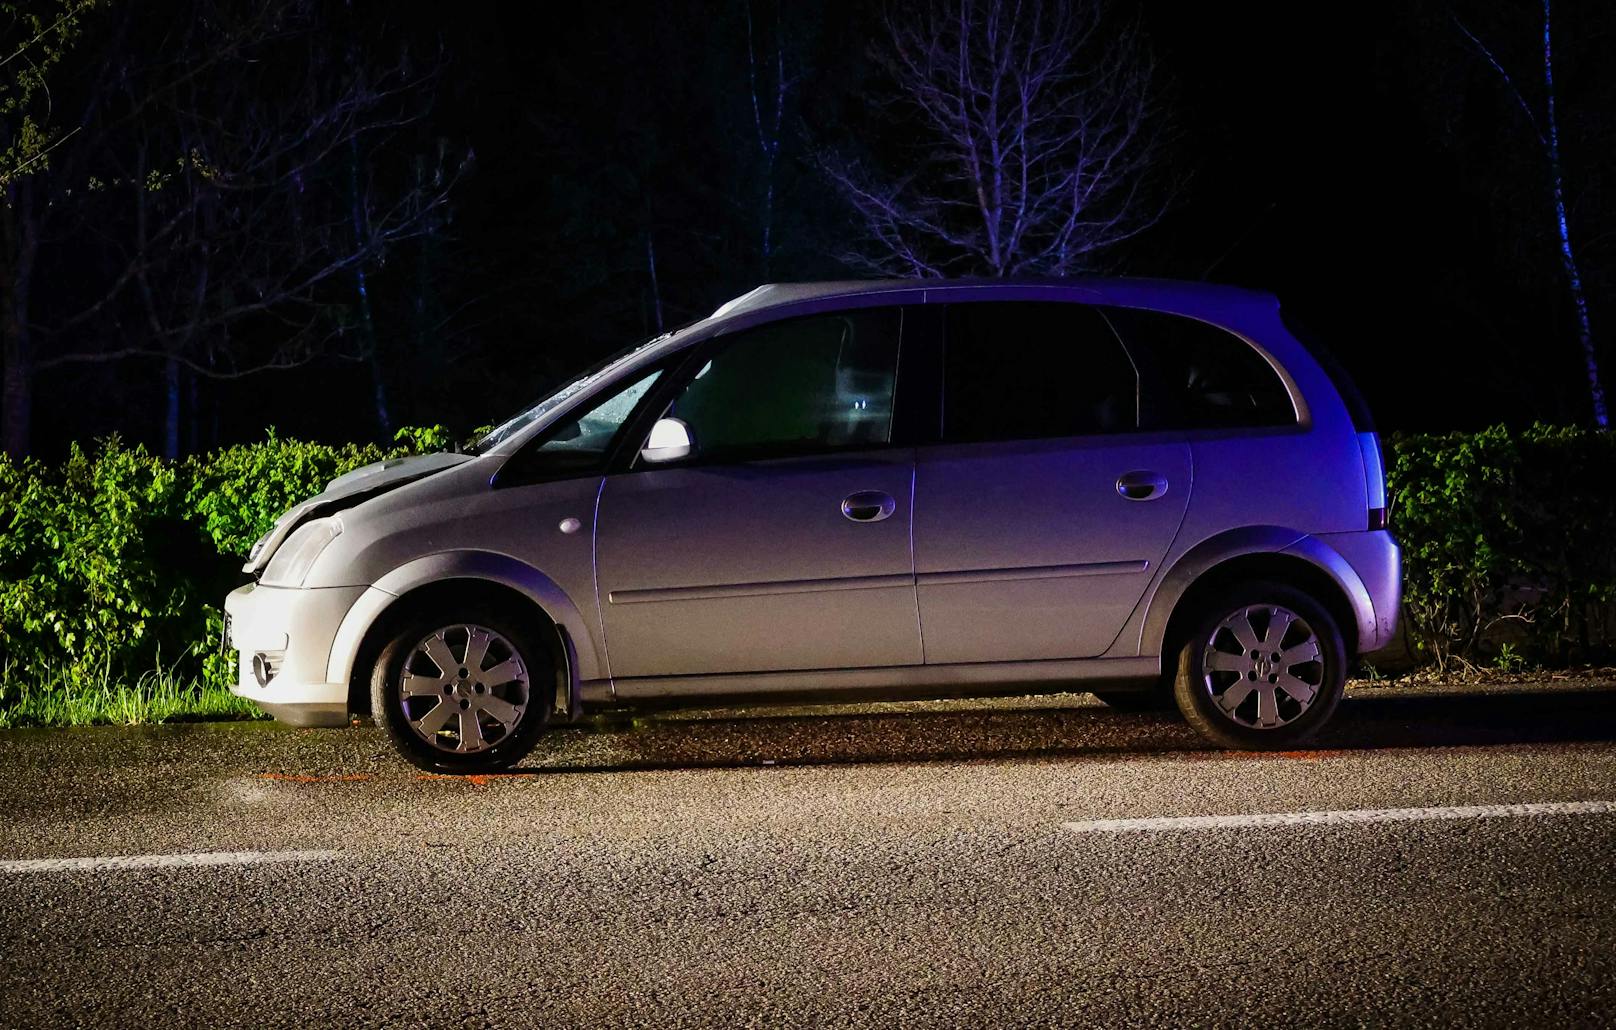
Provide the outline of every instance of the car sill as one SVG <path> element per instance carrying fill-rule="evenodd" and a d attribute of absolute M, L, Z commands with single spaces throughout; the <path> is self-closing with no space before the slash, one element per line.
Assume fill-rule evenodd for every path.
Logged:
<path fill-rule="evenodd" d="M 661 677 L 618 678 L 612 682 L 612 697 L 618 701 L 701 701 L 717 698 L 793 696 L 839 698 L 856 695 L 922 697 L 999 691 L 1004 688 L 1028 688 L 1029 692 L 1060 689 L 1067 683 L 1085 691 L 1098 684 L 1117 684 L 1150 680 L 1160 675 L 1160 658 L 1148 656 L 1106 659 L 1088 658 L 995 663 L 970 663 L 829 670 L 798 670 Z"/>

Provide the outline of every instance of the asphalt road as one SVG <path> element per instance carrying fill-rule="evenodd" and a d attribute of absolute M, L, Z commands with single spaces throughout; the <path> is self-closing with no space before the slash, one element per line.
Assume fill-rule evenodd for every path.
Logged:
<path fill-rule="evenodd" d="M 1356 695 L 1317 750 L 1270 756 L 1210 752 L 1170 718 L 1112 713 L 1081 697 L 777 712 L 731 710 L 614 721 L 553 735 L 522 774 L 479 779 L 422 777 L 393 759 L 376 731 L 297 731 L 265 725 L 0 733 L 0 1026 L 952 1026 L 1339 1024 L 1611 1025 L 1616 1013 L 1616 688 L 1422 696 L 1381 691 Z"/>

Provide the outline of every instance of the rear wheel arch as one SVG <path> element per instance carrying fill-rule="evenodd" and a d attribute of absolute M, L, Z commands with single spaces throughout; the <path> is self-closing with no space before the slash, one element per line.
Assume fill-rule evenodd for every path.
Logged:
<path fill-rule="evenodd" d="M 1185 635 L 1199 619 L 1207 615 L 1207 607 L 1230 590 L 1244 583 L 1257 582 L 1278 583 L 1295 589 L 1310 597 L 1326 611 L 1336 623 L 1347 649 L 1349 662 L 1355 655 L 1358 636 L 1358 621 L 1355 608 L 1345 589 L 1328 570 L 1304 557 L 1282 550 L 1234 556 L 1218 562 L 1196 575 L 1174 602 L 1160 629 L 1159 643 L 1164 675 L 1171 678 L 1176 672 L 1171 665 L 1185 641 Z"/>
<path fill-rule="evenodd" d="M 423 584 L 399 596 L 378 614 L 367 627 L 356 651 L 348 682 L 349 711 L 358 715 L 370 717 L 372 672 L 380 654 L 402 626 L 423 613 L 451 612 L 458 606 L 492 606 L 528 628 L 546 645 L 554 669 L 556 694 L 553 705 L 558 717 L 565 719 L 577 716 L 579 682 L 576 652 L 569 633 L 542 605 L 517 589 L 493 580 L 466 577 L 441 580 Z"/>

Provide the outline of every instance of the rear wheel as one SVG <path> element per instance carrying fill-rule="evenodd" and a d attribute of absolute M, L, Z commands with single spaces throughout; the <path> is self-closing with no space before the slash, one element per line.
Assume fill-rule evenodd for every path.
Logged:
<path fill-rule="evenodd" d="M 1309 739 L 1331 717 L 1341 698 L 1345 683 L 1346 650 L 1339 627 L 1323 606 L 1301 592 L 1281 584 L 1257 582 L 1231 589 L 1203 609 L 1207 613 L 1191 627 L 1179 655 L 1173 696 L 1187 721 L 1209 740 L 1223 747 L 1252 750 L 1283 749 Z"/>
<path fill-rule="evenodd" d="M 498 610 L 469 605 L 460 610 L 426 613 L 407 619 L 378 657 L 371 683 L 373 716 L 408 760 L 420 768 L 441 772 L 474 773 L 508 768 L 526 756 L 548 723 L 553 664 L 551 656 L 525 627 Z"/>

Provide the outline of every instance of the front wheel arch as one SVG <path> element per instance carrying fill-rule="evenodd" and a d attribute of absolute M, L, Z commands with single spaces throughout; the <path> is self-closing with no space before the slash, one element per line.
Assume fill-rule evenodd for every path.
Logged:
<path fill-rule="evenodd" d="M 367 628 L 356 651 L 349 682 L 349 711 L 358 717 L 371 717 L 371 686 L 373 669 L 384 647 L 399 632 L 399 628 L 420 615 L 461 605 L 491 606 L 508 613 L 545 642 L 553 664 L 555 684 L 554 716 L 568 721 L 579 714 L 579 682 L 574 648 L 567 632 L 534 601 L 513 588 L 492 581 L 466 578 L 429 583 L 403 594 L 385 608 Z"/>

